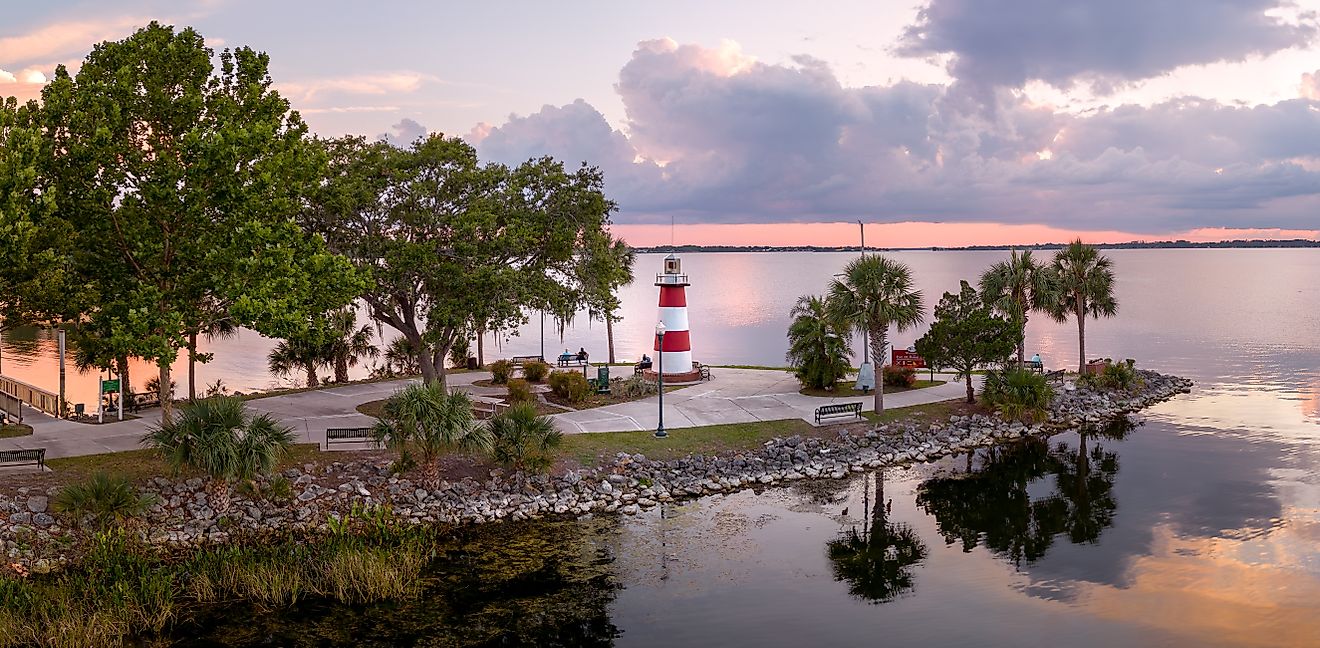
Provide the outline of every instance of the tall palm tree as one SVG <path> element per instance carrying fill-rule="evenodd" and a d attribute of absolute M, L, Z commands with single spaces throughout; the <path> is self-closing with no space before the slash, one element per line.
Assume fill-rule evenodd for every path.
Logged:
<path fill-rule="evenodd" d="M 348 382 L 348 369 L 355 366 L 364 358 L 376 358 L 379 354 L 379 350 L 373 343 L 372 327 L 367 325 L 357 328 L 356 310 L 350 306 L 332 312 L 329 317 L 331 338 L 326 349 L 328 356 L 325 360 L 334 367 L 336 383 Z"/>
<path fill-rule="evenodd" d="M 1051 316 L 1061 323 L 1073 316 L 1077 321 L 1079 340 L 1079 373 L 1084 373 L 1086 364 L 1085 341 L 1085 322 L 1087 318 L 1112 317 L 1116 315 L 1118 306 L 1113 293 L 1114 275 L 1111 260 L 1097 251 L 1093 246 L 1086 245 L 1079 238 L 1055 254 L 1052 269 L 1058 280 L 1057 297 L 1048 310 Z"/>
<path fill-rule="evenodd" d="M 875 500 L 870 506 L 868 526 L 860 532 L 854 527 L 827 543 L 827 556 L 832 564 L 835 579 L 849 584 L 849 590 L 852 595 L 872 603 L 883 603 L 895 600 L 915 587 L 913 568 L 927 557 L 928 549 L 916 531 L 905 523 L 892 523 L 887 520 L 888 511 L 883 489 L 884 471 L 875 471 Z"/>
<path fill-rule="evenodd" d="M 888 331 L 891 325 L 901 332 L 919 324 L 924 320 L 922 292 L 915 289 L 910 270 L 906 265 L 878 254 L 851 261 L 845 268 L 842 278 L 831 281 L 827 302 L 832 320 L 840 322 L 851 329 L 868 331 L 872 357 L 876 359 L 876 363 L 882 370 L 888 342 Z M 877 380 L 873 409 L 878 413 L 883 411 L 883 380 Z"/>
<path fill-rule="evenodd" d="M 305 372 L 307 382 L 306 386 L 310 388 L 318 387 L 320 383 L 317 373 L 318 369 L 326 364 L 326 353 L 324 347 L 302 339 L 281 340 L 268 355 L 268 367 L 270 372 L 277 377 L 289 376 L 300 371 Z"/>
<path fill-rule="evenodd" d="M 1017 346 L 1017 358 L 1019 366 L 1023 364 L 1025 352 L 1025 333 L 1030 311 L 1046 309 L 1058 300 L 1054 295 L 1055 282 L 1049 266 L 1037 262 L 1029 249 L 1020 254 L 1014 249 L 1008 260 L 995 263 L 983 273 L 979 283 L 983 301 L 1005 317 L 1016 322 L 1021 326 L 1022 334 Z"/>
<path fill-rule="evenodd" d="M 557 430 L 549 417 L 538 415 L 533 403 L 523 402 L 514 405 L 489 419 L 486 425 L 493 442 L 492 456 L 495 461 L 521 472 L 543 472 L 553 464 L 554 459 L 553 450 L 562 443 L 562 434 Z"/>
<path fill-rule="evenodd" d="M 816 388 L 832 389 L 837 381 L 845 377 L 851 368 L 851 352 L 846 327 L 831 319 L 826 300 L 816 295 L 805 295 L 800 297 L 790 312 L 792 320 L 788 332 L 789 348 L 785 358 L 796 370 L 797 376 L 804 386 Z"/>
<path fill-rule="evenodd" d="M 463 392 L 447 392 L 445 386 L 439 383 L 411 384 L 397 391 L 385 404 L 381 420 L 374 429 L 376 440 L 399 452 L 401 458 L 416 454 L 422 462 L 424 482 L 433 487 L 439 483 L 439 460 L 445 454 L 455 451 L 478 451 L 489 452 L 492 446 L 491 435 L 485 427 L 476 424 L 470 398 Z"/>
<path fill-rule="evenodd" d="M 178 417 L 150 429 L 141 442 L 147 447 L 156 449 L 173 470 L 197 470 L 210 476 L 214 510 L 222 514 L 229 509 L 229 484 L 234 481 L 246 481 L 271 472 L 285 455 L 294 438 L 293 430 L 276 422 L 269 414 L 254 416 L 247 412 L 243 401 L 238 397 L 221 396 L 199 400 L 182 406 Z"/>

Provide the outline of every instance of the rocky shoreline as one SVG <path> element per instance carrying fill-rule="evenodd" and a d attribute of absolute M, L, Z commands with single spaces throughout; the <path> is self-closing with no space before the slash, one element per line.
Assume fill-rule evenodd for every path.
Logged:
<path fill-rule="evenodd" d="M 552 476 L 494 477 L 482 483 L 470 478 L 429 489 L 411 479 L 391 475 L 387 461 L 350 461 L 288 470 L 259 484 L 267 493 L 279 478 L 290 486 L 288 498 L 255 498 L 234 493 L 227 514 L 219 515 L 202 479 L 174 480 L 156 477 L 144 489 L 160 499 L 137 528 L 147 542 L 175 546 L 222 543 L 236 533 L 310 531 L 327 527 L 327 520 L 357 509 L 388 506 L 396 517 L 417 523 L 466 524 L 612 513 L 631 515 L 666 502 L 805 479 L 840 479 L 852 472 L 929 461 L 1031 436 L 1044 436 L 1108 421 L 1190 391 L 1190 380 L 1140 370 L 1143 386 L 1134 394 L 1080 388 L 1058 390 L 1046 424 L 1022 424 L 984 415 L 954 416 L 945 423 L 919 428 L 913 425 L 876 425 L 860 433 L 842 432 L 833 439 L 790 437 L 771 440 L 759 449 L 718 456 L 692 456 L 663 462 L 621 453 L 611 465 Z M 54 492 L 20 489 L 16 497 L 0 496 L 0 538 L 9 562 L 37 572 L 48 571 L 61 561 L 72 532 L 48 511 Z"/>

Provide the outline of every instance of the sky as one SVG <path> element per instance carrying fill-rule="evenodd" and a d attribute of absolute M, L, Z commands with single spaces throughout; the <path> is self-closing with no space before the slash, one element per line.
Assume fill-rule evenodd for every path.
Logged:
<path fill-rule="evenodd" d="M 430 131 L 466 138 L 486 160 L 514 164 L 540 154 L 601 167 L 608 195 L 619 204 L 614 230 L 636 245 L 679 243 L 840 245 L 856 243 L 858 220 L 865 222 L 869 246 L 1039 243 L 1079 236 L 1090 241 L 1320 237 L 1320 0 L 920 0 L 804 3 L 775 0 L 642 3 L 604 1 L 464 3 L 210 0 L 0 1 L 0 94 L 33 99 L 59 63 L 74 71 L 95 42 L 125 37 L 152 20 L 199 29 L 213 48 L 247 46 L 270 53 L 273 83 L 320 136 L 359 134 L 405 144 Z"/>

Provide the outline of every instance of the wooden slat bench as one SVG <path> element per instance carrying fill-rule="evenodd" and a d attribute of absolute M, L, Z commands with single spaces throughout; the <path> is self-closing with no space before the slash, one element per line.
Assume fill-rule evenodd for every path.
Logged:
<path fill-rule="evenodd" d="M 861 411 L 862 405 L 859 401 L 852 403 L 845 403 L 825 405 L 816 408 L 815 413 L 815 420 L 816 424 L 820 424 L 828 419 L 845 418 L 861 418 Z"/>
<path fill-rule="evenodd" d="M 1062 382 L 1065 378 L 1065 371 L 1061 369 L 1043 374 L 1047 382 Z"/>
<path fill-rule="evenodd" d="M 529 355 L 527 356 L 514 356 L 509 360 L 512 364 L 518 367 L 521 367 L 529 362 L 536 361 L 544 362 L 543 357 L 539 355 Z"/>
<path fill-rule="evenodd" d="M 326 444 L 327 448 L 332 444 L 337 444 L 371 442 L 375 442 L 373 428 L 329 428 L 326 432 Z"/>
<path fill-rule="evenodd" d="M 44 461 L 46 452 L 45 448 L 38 448 L 36 449 L 29 449 L 7 450 L 0 451 L 0 466 L 10 466 L 33 465 L 37 466 L 41 471 L 45 469 Z"/>

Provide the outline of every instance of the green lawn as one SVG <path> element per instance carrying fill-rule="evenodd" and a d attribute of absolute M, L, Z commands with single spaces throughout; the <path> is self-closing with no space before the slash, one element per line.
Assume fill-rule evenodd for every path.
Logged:
<path fill-rule="evenodd" d="M 651 459 L 662 460 L 680 457 L 695 453 L 708 454 L 722 451 L 754 449 L 775 437 L 810 434 L 819 429 L 799 419 L 777 421 L 729 424 L 669 430 L 669 438 L 657 439 L 652 431 L 591 433 L 565 435 L 561 451 L 567 456 L 574 458 L 583 465 L 594 465 L 601 457 L 608 461 L 618 452 L 641 453 Z"/>
<path fill-rule="evenodd" d="M 873 395 L 873 391 L 864 392 L 853 388 L 856 380 L 844 380 L 836 383 L 834 390 L 830 391 L 822 389 L 803 387 L 799 392 L 804 395 L 820 397 L 857 397 Z M 944 380 L 917 380 L 913 386 L 900 388 L 886 386 L 884 390 L 886 394 L 898 393 L 931 387 L 946 384 Z"/>
<path fill-rule="evenodd" d="M 23 424 L 9 424 L 0 426 L 0 439 L 5 438 L 10 438 L 31 435 L 33 430 L 30 425 Z"/>
<path fill-rule="evenodd" d="M 173 473 L 151 448 L 121 452 L 50 459 L 46 463 L 54 472 L 73 481 L 89 477 L 98 472 L 123 476 L 135 481 L 156 477 L 168 477 Z M 290 448 L 289 453 L 279 466 L 279 470 L 316 462 L 319 457 L 325 456 L 336 457 L 336 455 L 322 455 L 317 444 L 296 444 Z"/>

